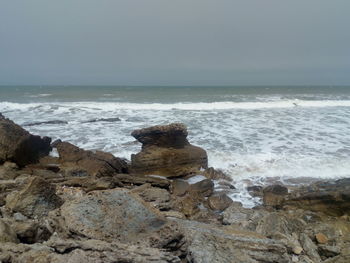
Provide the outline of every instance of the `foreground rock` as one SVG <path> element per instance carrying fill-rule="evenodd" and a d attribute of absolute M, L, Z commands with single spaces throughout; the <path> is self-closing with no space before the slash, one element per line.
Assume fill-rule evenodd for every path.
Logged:
<path fill-rule="evenodd" d="M 238 231 L 230 227 L 217 227 L 192 221 L 182 220 L 175 220 L 184 227 L 186 237 L 189 241 L 190 244 L 187 257 L 188 262 L 205 263 L 238 263 L 243 262 L 247 263 L 266 262 L 284 263 L 291 262 L 291 258 L 285 247 L 281 242 L 268 239 L 251 232 L 245 231 Z"/>
<path fill-rule="evenodd" d="M 170 177 L 179 177 L 198 172 L 201 168 L 207 168 L 208 164 L 207 156 L 206 152 L 202 148 L 191 145 L 187 140 L 187 130 L 184 124 L 173 123 L 169 125 L 152 127 L 133 131 L 132 136 L 142 143 L 142 151 L 139 153 L 131 156 L 131 168 L 133 173 L 150 174 L 155 174 Z"/>
<path fill-rule="evenodd" d="M 94 191 L 70 202 L 66 202 L 60 209 L 60 215 L 63 220 L 59 220 L 56 224 L 70 236 L 83 237 L 108 241 L 118 241 L 134 243 L 138 243 L 142 241 L 152 247 L 165 248 L 169 245 L 175 250 L 183 245 L 182 234 L 175 223 L 170 223 L 153 208 L 149 206 L 136 195 L 124 189 L 115 189 L 103 191 Z"/>
<path fill-rule="evenodd" d="M 127 173 L 128 171 L 127 163 L 123 160 L 112 155 L 112 154 L 100 151 L 95 152 L 84 150 L 67 142 L 56 141 L 53 146 L 57 149 L 59 156 L 59 161 L 67 170 L 85 172 L 92 176 L 100 177 L 107 176 L 112 176 L 118 173 Z"/>
<path fill-rule="evenodd" d="M 62 200 L 56 195 L 54 186 L 49 184 L 44 180 L 39 177 L 32 177 L 23 190 L 17 192 L 13 192 L 7 196 L 6 201 L 6 207 L 10 209 L 14 212 L 20 212 L 24 215 L 31 217 L 39 217 L 47 215 L 49 211 L 58 208 L 62 204 Z"/>
<path fill-rule="evenodd" d="M 0 163 L 7 161 L 15 162 L 20 166 L 24 166 L 28 164 L 38 162 L 41 157 L 48 155 L 51 150 L 50 141 L 52 140 L 48 137 L 42 137 L 33 135 L 28 132 L 21 127 L 10 120 L 5 118 L 4 116 L 0 114 Z"/>

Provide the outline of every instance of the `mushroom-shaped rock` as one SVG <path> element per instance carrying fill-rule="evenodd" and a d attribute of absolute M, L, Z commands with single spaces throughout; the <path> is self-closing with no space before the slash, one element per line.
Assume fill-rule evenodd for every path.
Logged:
<path fill-rule="evenodd" d="M 15 162 L 20 166 L 25 166 L 25 165 L 38 162 L 41 157 L 48 155 L 51 150 L 50 141 L 52 140 L 48 137 L 42 137 L 33 135 L 12 121 L 6 118 L 0 113 L 0 163 L 7 161 Z"/>
<path fill-rule="evenodd" d="M 202 168 L 207 168 L 208 164 L 207 155 L 205 150 L 199 147 L 191 145 L 187 140 L 188 133 L 185 124 L 175 123 L 162 126 L 155 126 L 143 129 L 133 131 L 132 136 L 142 143 L 142 151 L 136 154 L 131 156 L 131 171 L 138 174 L 155 174 L 167 177 L 179 177 L 198 172 Z"/>

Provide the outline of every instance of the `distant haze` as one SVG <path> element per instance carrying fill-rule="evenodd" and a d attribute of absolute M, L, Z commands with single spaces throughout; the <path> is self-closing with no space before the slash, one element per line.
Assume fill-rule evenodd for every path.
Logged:
<path fill-rule="evenodd" d="M 345 85 L 350 83 L 350 0 L 344 0 L 176 0 L 61 0 L 57 1 L 39 0 L 0 0 L 0 85 L 182 85 L 299 85 L 308 84 Z"/>

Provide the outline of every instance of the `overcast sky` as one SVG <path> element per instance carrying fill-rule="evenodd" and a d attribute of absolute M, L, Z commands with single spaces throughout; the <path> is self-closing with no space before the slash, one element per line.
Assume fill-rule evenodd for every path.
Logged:
<path fill-rule="evenodd" d="M 350 0 L 152 0 L 0 0 L 0 84 L 29 84 L 42 85 L 46 84 L 133 85 L 205 85 L 314 84 L 350 84 Z"/>

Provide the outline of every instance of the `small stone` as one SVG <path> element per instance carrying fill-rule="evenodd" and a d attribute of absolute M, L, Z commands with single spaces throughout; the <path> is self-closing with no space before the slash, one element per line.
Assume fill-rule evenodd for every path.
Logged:
<path fill-rule="evenodd" d="M 293 248 L 293 253 L 297 255 L 300 255 L 302 253 L 303 249 L 302 247 L 298 246 L 297 246 Z"/>
<path fill-rule="evenodd" d="M 221 211 L 222 211 L 229 207 L 233 202 L 231 198 L 230 198 L 225 194 L 214 194 L 208 198 L 208 202 L 209 206 L 212 210 Z"/>
<path fill-rule="evenodd" d="M 322 244 L 326 244 L 328 242 L 328 238 L 322 233 L 317 233 L 315 236 L 317 243 Z"/>

